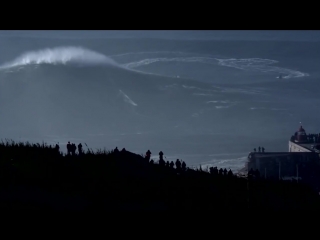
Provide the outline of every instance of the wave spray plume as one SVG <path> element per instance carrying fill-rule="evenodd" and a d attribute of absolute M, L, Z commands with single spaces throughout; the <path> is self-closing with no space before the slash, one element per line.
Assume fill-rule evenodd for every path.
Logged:
<path fill-rule="evenodd" d="M 102 54 L 80 47 L 57 47 L 55 48 L 50 48 L 42 50 L 26 52 L 11 62 L 6 63 L 0 66 L 0 69 L 5 69 L 19 66 L 23 66 L 33 64 L 63 64 L 72 63 L 84 65 L 101 65 L 99 64 L 106 65 L 104 64 L 122 67 L 110 58 Z"/>

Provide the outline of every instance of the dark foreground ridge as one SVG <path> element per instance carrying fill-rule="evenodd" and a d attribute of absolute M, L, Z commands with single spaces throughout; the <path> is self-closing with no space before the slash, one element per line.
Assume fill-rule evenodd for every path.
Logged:
<path fill-rule="evenodd" d="M 263 209 L 305 209 L 316 210 L 320 206 L 318 193 L 308 186 L 298 182 L 274 181 L 261 179 L 258 174 L 250 174 L 249 178 L 237 177 L 230 171 L 214 168 L 207 170 L 188 168 L 183 162 L 179 161 L 169 163 L 162 159 L 163 153 L 159 152 L 159 161 L 155 163 L 150 159 L 150 150 L 144 156 L 132 153 L 124 149 L 120 151 L 116 149 L 111 151 L 99 150 L 95 152 L 91 150 L 83 151 L 81 147 L 79 154 L 75 154 L 74 147 L 70 147 L 70 154 L 64 155 L 60 152 L 58 144 L 54 147 L 46 144 L 15 143 L 13 140 L 0 143 L 0 204 L 2 209 L 55 210 L 86 210 L 90 211 L 135 210 L 206 210 L 204 211 Z"/>

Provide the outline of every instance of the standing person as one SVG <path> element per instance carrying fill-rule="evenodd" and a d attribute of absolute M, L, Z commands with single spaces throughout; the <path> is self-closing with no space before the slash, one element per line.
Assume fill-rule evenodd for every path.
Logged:
<path fill-rule="evenodd" d="M 171 166 L 169 167 L 173 169 L 174 167 L 174 162 L 172 161 L 171 161 L 169 166 Z"/>
<path fill-rule="evenodd" d="M 175 163 L 176 167 L 176 169 L 180 170 L 181 166 L 181 163 L 178 158 Z"/>
<path fill-rule="evenodd" d="M 146 153 L 146 158 L 147 162 L 149 162 L 151 157 L 151 152 L 149 149 Z"/>
<path fill-rule="evenodd" d="M 55 149 L 58 153 L 60 148 L 58 144 L 58 143 L 56 143 L 55 148 Z"/>
<path fill-rule="evenodd" d="M 72 150 L 71 151 L 72 147 L 70 143 L 70 141 L 68 141 L 67 146 L 67 151 L 68 155 L 70 155 Z"/>
<path fill-rule="evenodd" d="M 82 144 L 80 142 L 78 145 L 78 149 L 79 155 L 82 155 L 83 151 L 82 153 Z"/>
<path fill-rule="evenodd" d="M 226 168 L 223 170 L 224 176 L 226 176 L 228 171 L 227 170 Z"/>
<path fill-rule="evenodd" d="M 170 166 L 170 164 L 168 160 L 166 163 L 166 167 L 169 168 Z"/>
<path fill-rule="evenodd" d="M 163 160 L 163 152 L 161 150 L 159 153 L 159 159 L 162 160 Z"/>
<path fill-rule="evenodd" d="M 183 160 L 182 162 L 182 170 L 185 171 L 186 171 L 186 164 Z"/>
<path fill-rule="evenodd" d="M 159 161 L 159 165 L 161 166 L 165 166 L 165 162 L 162 157 Z"/>
<path fill-rule="evenodd" d="M 72 155 L 75 156 L 75 153 L 77 148 L 75 144 L 73 142 L 72 145 Z"/>

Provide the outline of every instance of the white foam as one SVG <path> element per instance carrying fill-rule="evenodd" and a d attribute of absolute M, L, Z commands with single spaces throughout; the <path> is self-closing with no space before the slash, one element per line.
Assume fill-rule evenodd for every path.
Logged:
<path fill-rule="evenodd" d="M 228 106 L 215 106 L 215 108 L 220 109 L 224 108 L 228 108 L 232 105 Z"/>
<path fill-rule="evenodd" d="M 197 93 L 193 93 L 193 95 L 200 96 L 213 96 L 213 94 Z"/>
<path fill-rule="evenodd" d="M 207 92 L 217 92 L 215 90 L 211 89 L 205 89 L 192 86 L 182 85 L 183 88 L 190 89 L 194 89 Z"/>
<path fill-rule="evenodd" d="M 131 55 L 135 55 L 150 54 L 168 54 L 166 53 L 173 54 L 177 54 L 186 55 L 191 53 L 178 52 L 164 51 L 151 51 L 149 52 L 130 52 L 119 54 L 109 56 L 112 57 L 119 57 Z"/>
<path fill-rule="evenodd" d="M 267 94 L 263 94 L 261 91 L 248 89 L 234 88 L 225 88 L 221 87 L 213 86 L 214 87 L 218 89 L 219 89 L 220 92 L 232 93 L 236 93 L 251 94 L 265 95 Z"/>
<path fill-rule="evenodd" d="M 196 62 L 208 64 L 218 65 L 226 67 L 230 67 L 235 68 L 242 70 L 249 71 L 253 71 L 265 73 L 272 73 L 284 75 L 283 79 L 309 76 L 309 74 L 294 70 L 269 65 L 278 63 L 278 61 L 274 60 L 267 59 L 253 58 L 237 59 L 233 58 L 229 59 L 221 59 L 209 57 L 181 57 L 167 58 L 163 57 L 161 58 L 149 58 L 124 64 L 123 66 L 130 69 L 135 68 L 151 64 L 158 62 Z"/>
<path fill-rule="evenodd" d="M 121 90 L 119 90 L 120 94 L 124 97 L 124 101 L 128 103 L 133 106 L 137 106 L 137 104 L 130 99 L 128 95 L 127 95 Z"/>
<path fill-rule="evenodd" d="M 294 70 L 279 67 L 273 66 L 268 66 L 272 64 L 278 63 L 278 61 L 274 60 L 267 59 L 253 58 L 249 58 L 247 59 L 216 59 L 220 62 L 218 64 L 222 66 L 231 67 L 243 70 L 252 71 L 256 71 L 269 73 L 273 73 L 285 75 L 283 78 L 295 78 L 300 77 L 309 76 L 309 74 Z"/>
<path fill-rule="evenodd" d="M 221 103 L 225 104 L 230 102 L 228 101 L 219 101 L 213 100 L 215 101 L 209 101 L 205 102 L 208 104 L 209 103 Z"/>
<path fill-rule="evenodd" d="M 285 111 L 289 109 L 279 108 L 272 108 L 268 109 L 263 107 L 252 107 L 248 109 L 253 110 L 261 110 L 265 109 L 275 111 Z"/>
<path fill-rule="evenodd" d="M 11 67 L 23 66 L 33 64 L 57 64 L 78 63 L 88 65 L 105 64 L 117 66 L 121 66 L 110 58 L 100 53 L 95 52 L 81 47 L 76 47 L 70 46 L 72 47 L 63 47 L 49 48 L 41 50 L 27 52 L 18 57 L 14 60 L 10 62 L 4 64 L 0 66 L 0 69 L 13 68 Z"/>
<path fill-rule="evenodd" d="M 255 110 L 264 109 L 266 108 L 260 107 L 251 107 L 250 110 Z"/>
<path fill-rule="evenodd" d="M 233 171 L 237 171 L 245 166 L 245 162 L 247 161 L 247 156 L 245 156 L 241 157 L 228 159 L 212 159 L 212 160 L 208 162 L 202 163 L 201 164 L 202 169 L 206 169 L 207 167 L 211 168 L 210 167 L 226 168 L 227 170 L 230 169 Z"/>
<path fill-rule="evenodd" d="M 190 89 L 199 89 L 199 88 L 192 86 L 181 85 L 185 88 Z"/>
<path fill-rule="evenodd" d="M 159 62 L 196 62 L 212 64 L 217 64 L 217 60 L 215 58 L 203 57 L 176 57 L 174 58 L 152 58 L 144 59 L 142 60 L 129 63 L 123 64 L 124 67 L 131 68 L 135 68 L 154 63 Z"/>
<path fill-rule="evenodd" d="M 271 108 L 271 110 L 276 111 L 285 111 L 289 109 L 287 109 L 275 108 Z"/>

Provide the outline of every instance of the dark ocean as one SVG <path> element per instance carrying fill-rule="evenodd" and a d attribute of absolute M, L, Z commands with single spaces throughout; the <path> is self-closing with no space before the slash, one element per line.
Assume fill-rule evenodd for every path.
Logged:
<path fill-rule="evenodd" d="M 261 146 L 267 151 L 288 151 L 288 140 L 299 127 L 301 122 L 308 133 L 320 133 L 320 81 L 320 31 L 0 31 L 0 138 L 18 141 L 45 142 L 52 144 L 58 142 L 64 152 L 67 141 L 86 143 L 91 149 L 104 148 L 111 150 L 117 146 L 142 155 L 150 148 L 152 158 L 157 159 L 159 151 L 163 151 L 167 160 L 183 159 L 189 166 L 211 165 L 234 170 L 243 167 L 249 152 Z"/>

